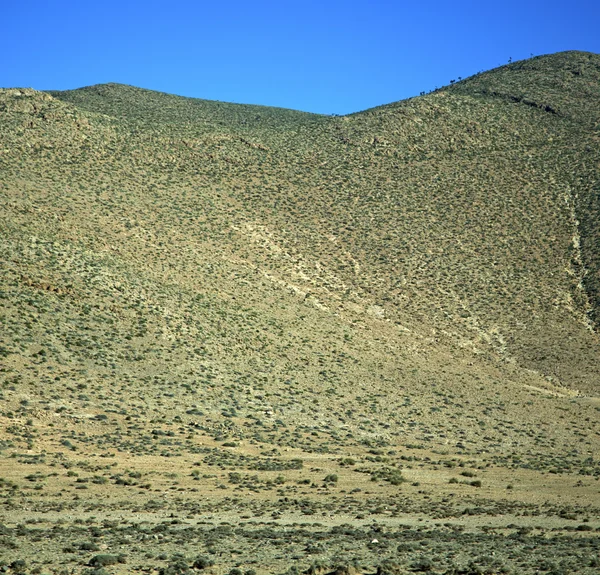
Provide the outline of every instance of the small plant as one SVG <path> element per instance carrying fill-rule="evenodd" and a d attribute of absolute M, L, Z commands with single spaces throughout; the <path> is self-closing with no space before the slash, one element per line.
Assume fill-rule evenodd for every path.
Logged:
<path fill-rule="evenodd" d="M 433 569 L 433 562 L 428 558 L 422 555 L 421 557 L 412 562 L 410 566 L 412 571 L 421 572 L 431 572 Z"/>
<path fill-rule="evenodd" d="M 89 561 L 88 565 L 92 567 L 101 567 L 113 565 L 125 562 L 120 558 L 122 557 L 110 554 L 101 554 L 93 557 Z"/>
<path fill-rule="evenodd" d="M 210 559 L 204 556 L 199 556 L 192 562 L 192 567 L 195 569 L 201 570 L 210 567 L 214 565 L 214 562 Z"/>

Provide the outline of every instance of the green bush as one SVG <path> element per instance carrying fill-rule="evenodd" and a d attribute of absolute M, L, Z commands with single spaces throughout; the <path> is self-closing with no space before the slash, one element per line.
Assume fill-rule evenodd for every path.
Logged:
<path fill-rule="evenodd" d="M 104 566 L 117 564 L 118 560 L 117 556 L 108 554 L 102 554 L 92 557 L 87 565 L 94 567 L 100 567 Z"/>
<path fill-rule="evenodd" d="M 125 563 L 125 555 L 100 554 L 91 558 L 88 565 L 92 567 L 102 567 L 112 565 L 119 563 Z"/>
<path fill-rule="evenodd" d="M 201 570 L 214 565 L 214 562 L 210 559 L 206 557 L 202 556 L 198 556 L 194 561 L 192 565 L 193 568 L 196 569 Z"/>

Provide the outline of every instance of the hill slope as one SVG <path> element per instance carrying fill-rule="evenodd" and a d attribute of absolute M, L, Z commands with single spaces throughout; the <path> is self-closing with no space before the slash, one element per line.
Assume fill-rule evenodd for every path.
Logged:
<path fill-rule="evenodd" d="M 304 513 L 300 500 L 334 514 L 395 516 L 459 518 L 467 508 L 504 509 L 508 526 L 519 509 L 539 513 L 545 500 L 545 517 L 597 518 L 593 504 L 597 488 L 589 482 L 563 500 L 574 477 L 598 476 L 598 427 L 600 282 L 599 187 L 600 55 L 572 52 L 521 61 L 462 81 L 431 94 L 343 117 L 327 117 L 279 109 L 195 100 L 114 84 L 50 93 L 21 89 L 0 90 L 0 214 L 2 321 L 3 470 L 22 491 L 5 491 L 5 513 L 28 506 L 33 514 L 66 509 L 83 514 L 75 488 L 52 469 L 76 466 L 91 482 L 85 498 L 105 506 L 103 513 L 186 513 L 238 521 L 244 513 Z M 456 465 L 483 469 L 483 490 L 447 480 Z M 33 459 L 45 481 L 39 493 L 27 488 Z M 395 504 L 401 471 L 410 479 L 407 502 Z M 180 489 L 180 501 L 151 503 L 169 489 Z M 222 502 L 228 486 L 244 494 L 244 502 Z M 284 559 L 262 558 L 264 569 L 283 568 Z M 178 488 L 171 484 L 173 472 L 189 478 Z M 337 548 L 320 552 L 324 561 L 334 561 Z M 370 562 L 381 555 L 371 547 L 363 552 Z M 505 491 L 510 481 L 519 481 L 519 490 Z"/>
<path fill-rule="evenodd" d="M 221 169 L 194 154 L 181 156 L 179 171 L 186 174 L 192 165 L 210 178 L 228 182 L 227 197 L 240 203 L 242 211 L 277 234 L 290 227 L 295 237 L 281 237 L 282 249 L 296 244 L 316 255 L 339 280 L 382 305 L 403 324 L 435 317 L 433 330 L 457 334 L 463 345 L 486 341 L 501 354 L 588 393 L 596 384 L 597 339 L 588 329 L 597 316 L 599 286 L 597 181 L 598 61 L 592 54 L 567 53 L 514 64 L 470 79 L 436 94 L 342 118 L 327 118 L 265 108 L 197 101 L 112 85 L 68 92 L 58 96 L 87 110 L 95 109 L 137 125 L 140 121 L 165 132 L 193 139 L 185 144 L 207 150 L 205 139 L 221 124 L 227 131 L 226 141 L 215 145 L 227 166 Z M 233 134 L 241 134 L 236 143 L 227 140 Z M 328 237 L 340 238 L 336 246 Z M 243 133 L 254 139 L 245 143 Z"/>

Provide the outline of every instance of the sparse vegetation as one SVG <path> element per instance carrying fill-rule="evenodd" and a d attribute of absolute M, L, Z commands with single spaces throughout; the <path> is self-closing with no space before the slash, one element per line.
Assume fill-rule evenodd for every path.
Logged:
<path fill-rule="evenodd" d="M 598 183 L 600 107 L 600 56 L 571 51 L 509 64 L 413 99 L 342 117 L 189 99 L 113 84 L 47 94 L 27 89 L 0 89 L 0 400 L 0 571 L 11 573 L 208 573 L 219 575 L 408 573 L 597 573 L 600 520 L 598 493 L 600 262 Z"/>

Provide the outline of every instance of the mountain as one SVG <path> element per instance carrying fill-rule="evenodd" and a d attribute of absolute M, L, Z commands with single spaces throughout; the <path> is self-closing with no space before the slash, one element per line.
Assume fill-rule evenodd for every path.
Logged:
<path fill-rule="evenodd" d="M 36 561 L 58 569 L 60 549 L 70 549 L 66 562 L 83 568 L 93 548 L 126 551 L 127 563 L 112 562 L 115 572 L 152 568 L 182 572 L 200 546 L 217 574 L 252 563 L 258 572 L 284 572 L 294 561 L 305 568 L 314 559 L 329 567 L 353 559 L 356 569 L 462 571 L 451 540 L 474 560 L 494 546 L 505 568 L 534 573 L 549 554 L 571 558 L 577 573 L 593 573 L 597 542 L 586 532 L 600 527 L 597 493 L 600 392 L 600 55 L 567 51 L 517 62 L 454 83 L 430 94 L 341 117 L 185 98 L 118 84 L 106 84 L 69 91 L 0 90 L 0 210 L 2 321 L 0 344 L 3 411 L 0 415 L 3 513 L 7 561 Z M 420 520 L 438 546 L 425 559 L 416 544 Z M 538 551 L 526 553 L 528 516 L 537 518 Z M 517 535 L 515 557 L 503 541 L 511 528 Z M 48 532 L 48 549 L 38 555 L 35 538 Z M 160 535 L 160 553 L 142 542 Z M 24 509 L 35 528 L 19 529 Z M 549 529 L 559 529 L 562 539 L 546 543 Z M 254 541 L 280 540 L 257 551 Z M 68 527 L 57 529 L 68 511 Z"/>

